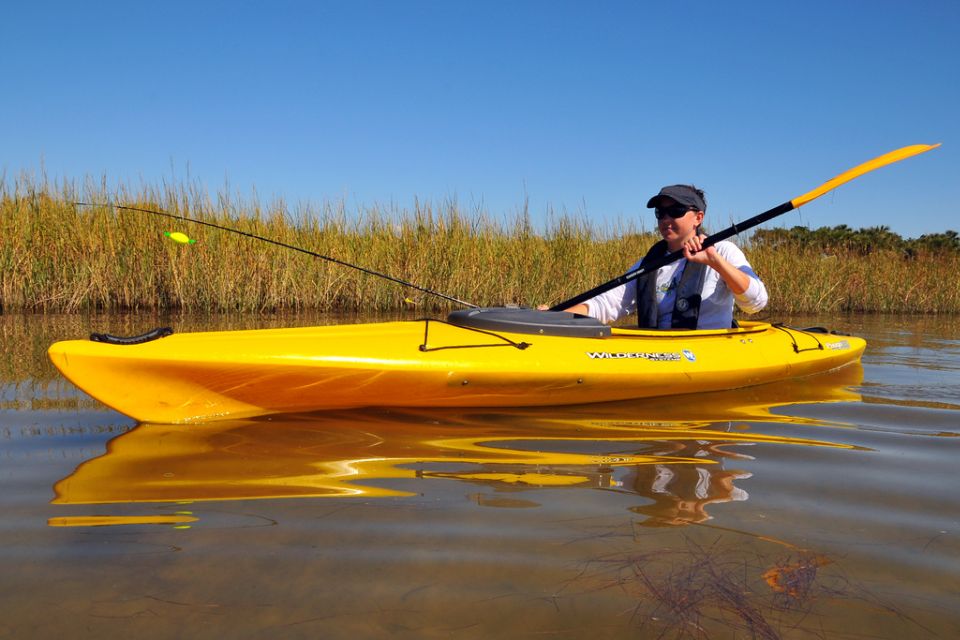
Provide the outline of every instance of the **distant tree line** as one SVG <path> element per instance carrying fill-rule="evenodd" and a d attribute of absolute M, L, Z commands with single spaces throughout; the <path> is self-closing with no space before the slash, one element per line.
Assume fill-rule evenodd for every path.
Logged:
<path fill-rule="evenodd" d="M 886 226 L 880 226 L 857 229 L 852 229 L 845 224 L 833 227 L 821 227 L 816 229 L 800 226 L 789 228 L 760 229 L 754 232 L 752 239 L 754 246 L 773 249 L 813 248 L 826 253 L 842 252 L 847 253 L 854 252 L 861 255 L 882 251 L 890 251 L 902 253 L 906 258 L 921 254 L 960 254 L 960 233 L 950 230 L 940 233 L 926 234 L 916 238 L 905 239 L 893 232 Z"/>

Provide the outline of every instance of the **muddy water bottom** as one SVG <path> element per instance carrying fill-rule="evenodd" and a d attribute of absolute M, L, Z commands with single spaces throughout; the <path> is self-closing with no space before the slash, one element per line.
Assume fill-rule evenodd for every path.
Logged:
<path fill-rule="evenodd" d="M 955 476 L 960 430 L 960 327 L 956 321 L 888 318 L 797 319 L 797 325 L 822 324 L 863 335 L 870 341 L 862 366 L 804 380 L 730 392 L 659 400 L 552 409 L 340 412 L 180 427 L 132 423 L 61 382 L 42 355 L 50 341 L 95 330 L 132 333 L 146 322 L 137 318 L 44 318 L 0 316 L 7 359 L 0 369 L 0 637 L 89 637 L 560 638 L 683 637 L 698 638 L 951 638 L 960 635 L 960 503 Z M 236 319 L 173 319 L 188 329 L 237 326 Z"/>

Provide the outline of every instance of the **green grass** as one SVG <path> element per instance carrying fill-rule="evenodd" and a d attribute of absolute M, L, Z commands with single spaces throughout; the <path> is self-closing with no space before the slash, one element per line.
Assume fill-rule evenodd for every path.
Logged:
<path fill-rule="evenodd" d="M 525 210 L 503 220 L 479 209 L 465 210 L 455 201 L 438 204 L 418 202 L 408 209 L 370 207 L 352 212 L 329 202 L 318 207 L 292 209 L 280 201 L 265 205 L 224 196 L 213 198 L 196 187 L 164 185 L 110 193 L 104 181 L 53 185 L 47 181 L 24 177 L 0 182 L 0 311 L 58 312 L 95 311 L 281 312 L 285 311 L 386 312 L 407 307 L 423 312 L 441 312 L 456 305 L 359 271 L 232 233 L 152 215 L 103 207 L 77 207 L 73 202 L 114 202 L 193 217 L 303 248 L 399 278 L 481 306 L 558 302 L 620 274 L 657 239 L 637 226 L 597 228 L 581 217 L 553 216 L 544 232 L 535 231 Z M 960 266 L 958 251 L 891 248 L 852 251 L 800 242 L 749 242 L 741 242 L 770 291 L 771 301 L 764 315 L 843 312 L 956 313 L 960 310 L 960 290 L 954 278 Z M 164 236 L 163 231 L 183 231 L 198 243 L 180 246 Z"/>

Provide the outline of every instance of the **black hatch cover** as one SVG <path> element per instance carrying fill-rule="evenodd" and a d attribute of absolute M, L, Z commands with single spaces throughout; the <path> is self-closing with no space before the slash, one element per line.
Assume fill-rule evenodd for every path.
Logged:
<path fill-rule="evenodd" d="M 458 310 L 450 313 L 447 320 L 453 325 L 490 331 L 500 331 L 524 334 L 571 337 L 588 337 L 597 338 L 611 336 L 611 329 L 595 318 L 563 311 L 542 311 L 526 308 L 494 307 Z"/>

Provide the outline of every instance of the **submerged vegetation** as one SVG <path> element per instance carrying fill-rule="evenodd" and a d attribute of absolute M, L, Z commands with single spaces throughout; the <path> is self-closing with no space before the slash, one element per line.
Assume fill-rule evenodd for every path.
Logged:
<path fill-rule="evenodd" d="M 787 548 L 773 551 L 719 534 L 700 544 L 693 535 L 685 534 L 676 542 L 652 551 L 616 552 L 594 559 L 568 587 L 573 593 L 577 590 L 625 594 L 637 604 L 628 612 L 640 638 L 704 640 L 717 637 L 758 639 L 852 637 L 830 627 L 832 620 L 842 619 L 854 612 L 869 611 L 871 616 L 888 624 L 902 624 L 912 632 L 927 635 L 932 632 L 896 605 L 848 577 L 838 562 L 773 538 L 757 538 L 757 542 L 773 543 Z"/>
<path fill-rule="evenodd" d="M 656 240 L 654 234 L 629 224 L 599 230 L 582 217 L 552 216 L 544 230 L 535 229 L 526 210 L 520 210 L 510 219 L 496 219 L 481 209 L 466 211 L 455 200 L 437 204 L 416 202 L 410 210 L 372 206 L 353 212 L 335 204 L 291 209 L 281 200 L 267 206 L 222 195 L 213 198 L 197 187 L 168 185 L 113 192 L 103 184 L 54 184 L 25 177 L 0 183 L 0 311 L 39 311 L 46 312 L 174 310 L 220 312 L 313 310 L 379 312 L 408 308 L 420 312 L 445 310 L 453 305 L 445 300 L 327 261 L 221 230 L 105 206 L 77 206 L 75 202 L 116 203 L 191 217 L 310 250 L 484 306 L 557 302 L 620 274 Z M 799 228 L 761 230 L 741 240 L 772 295 L 766 314 L 859 312 L 960 313 L 960 290 L 954 278 L 960 266 L 960 238 L 952 231 L 907 241 L 883 227 L 855 231 L 846 227 L 814 230 Z M 192 237 L 196 244 L 176 244 L 163 233 L 180 231 Z"/>

